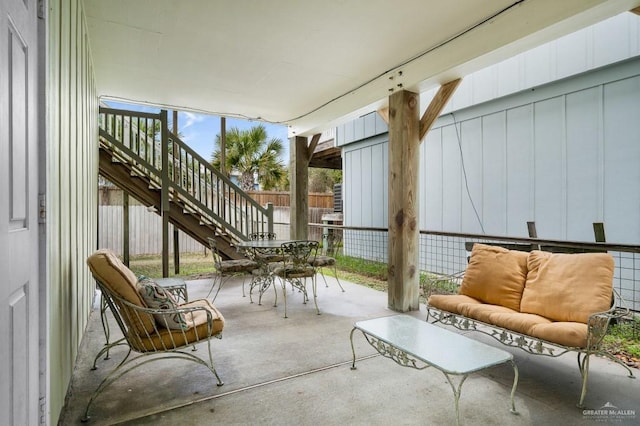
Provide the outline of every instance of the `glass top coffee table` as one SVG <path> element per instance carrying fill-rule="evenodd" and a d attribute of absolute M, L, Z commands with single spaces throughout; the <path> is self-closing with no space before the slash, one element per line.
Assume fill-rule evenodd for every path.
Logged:
<path fill-rule="evenodd" d="M 508 363 L 512 365 L 514 372 L 514 380 L 511 393 L 511 412 L 516 413 L 514 397 L 518 381 L 518 370 L 511 354 L 505 351 L 428 323 L 407 315 L 395 315 L 356 322 L 350 336 L 353 358 L 352 369 L 356 369 L 355 364 L 356 358 L 353 337 L 355 331 L 360 330 L 370 345 L 383 356 L 391 359 L 400 365 L 421 370 L 431 366 L 439 370 L 446 376 L 454 394 L 456 421 L 459 425 L 459 400 L 462 386 L 469 374 L 492 367 Z M 457 386 L 450 376 L 462 376 Z"/>

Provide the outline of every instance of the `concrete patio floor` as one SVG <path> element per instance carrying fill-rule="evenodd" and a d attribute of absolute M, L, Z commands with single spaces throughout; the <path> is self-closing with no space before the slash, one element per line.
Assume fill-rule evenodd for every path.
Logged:
<path fill-rule="evenodd" d="M 225 385 L 217 388 L 213 375 L 204 367 L 191 362 L 168 360 L 152 362 L 120 378 L 99 395 L 92 407 L 90 425 L 128 424 L 133 425 L 245 425 L 448 425 L 455 424 L 454 397 L 449 384 L 442 373 L 432 368 L 420 371 L 402 367 L 376 353 L 359 332 L 354 335 L 358 369 L 350 370 L 352 355 L 349 336 L 354 321 L 397 314 L 387 308 L 387 294 L 363 286 L 343 281 L 346 292 L 341 292 L 335 280 L 328 277 L 330 287 L 326 288 L 320 277 L 318 302 L 322 314 L 317 316 L 312 302 L 303 306 L 301 294 L 289 293 L 289 319 L 283 318 L 283 300 L 279 292 L 279 307 L 273 307 L 274 293 L 268 291 L 261 306 L 242 297 L 241 279 L 228 280 L 215 301 L 226 321 L 223 339 L 211 341 L 215 366 Z M 574 353 L 552 358 L 529 355 L 518 349 L 509 349 L 478 333 L 469 333 L 469 337 L 506 349 L 514 354 L 520 375 L 515 401 L 519 415 L 511 414 L 509 399 L 514 372 L 508 364 L 470 375 L 464 384 L 460 401 L 461 425 L 539 425 L 640 424 L 640 380 L 629 379 L 623 368 L 608 360 L 592 358 L 586 406 L 589 411 L 612 405 L 618 408 L 618 415 L 588 412 L 576 407 L 580 391 L 580 377 Z M 94 357 L 105 342 L 98 311 L 94 309 L 80 349 L 67 401 L 60 418 L 60 425 L 79 424 L 90 396 L 100 381 L 124 356 L 125 348 L 114 348 L 110 359 L 99 361 L 97 370 L 90 369 Z M 212 280 L 188 281 L 190 300 L 206 296 Z M 426 312 L 424 306 L 408 315 L 424 320 Z M 206 348 L 201 345 L 198 354 L 206 358 Z"/>

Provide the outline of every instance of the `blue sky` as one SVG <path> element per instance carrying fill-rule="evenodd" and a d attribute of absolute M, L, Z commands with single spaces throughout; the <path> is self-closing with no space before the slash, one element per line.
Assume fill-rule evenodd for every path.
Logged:
<path fill-rule="evenodd" d="M 215 136 L 220 133 L 220 116 L 193 113 L 189 112 L 178 112 L 178 128 L 179 132 L 182 136 L 182 140 L 205 159 L 210 161 L 214 146 Z M 264 124 L 269 138 L 278 138 L 283 142 L 284 150 L 282 156 L 282 161 L 285 166 L 288 164 L 288 131 L 286 126 L 232 118 L 226 118 L 226 127 L 228 132 L 233 127 L 237 127 L 242 130 L 248 129 L 257 124 Z M 113 108 L 135 110 L 133 111 L 158 112 L 159 108 L 141 105 L 124 103 L 109 101 L 103 101 Z M 173 113 L 169 111 L 170 121 Z"/>

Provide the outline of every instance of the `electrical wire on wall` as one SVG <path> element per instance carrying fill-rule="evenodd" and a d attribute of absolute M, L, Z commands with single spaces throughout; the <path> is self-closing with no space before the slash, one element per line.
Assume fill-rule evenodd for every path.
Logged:
<path fill-rule="evenodd" d="M 482 234 L 486 234 L 483 224 L 470 192 L 464 158 L 460 134 L 454 113 L 452 111 L 450 114 L 453 120 L 453 124 L 456 132 L 456 137 L 460 155 L 461 165 L 467 196 L 473 209 L 476 218 L 481 228 Z"/>

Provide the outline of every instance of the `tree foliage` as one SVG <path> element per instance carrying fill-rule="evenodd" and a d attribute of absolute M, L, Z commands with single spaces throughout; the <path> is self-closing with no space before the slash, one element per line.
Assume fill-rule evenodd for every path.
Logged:
<path fill-rule="evenodd" d="M 319 168 L 309 168 L 309 192 L 325 193 L 332 192 L 334 184 L 342 183 L 342 170 L 335 170 Z"/>
<path fill-rule="evenodd" d="M 266 190 L 279 189 L 285 180 L 287 173 L 280 159 L 283 148 L 283 142 L 277 138 L 269 138 L 266 129 L 263 125 L 257 125 L 248 130 L 241 130 L 236 127 L 231 128 L 226 134 L 226 159 L 225 164 L 227 172 L 234 171 L 240 173 L 240 187 L 246 191 L 254 189 L 256 175 L 261 188 Z M 220 156 L 221 135 L 217 134 L 215 142 L 216 148 L 212 156 L 212 164 L 215 168 L 220 169 L 221 154 Z"/>

